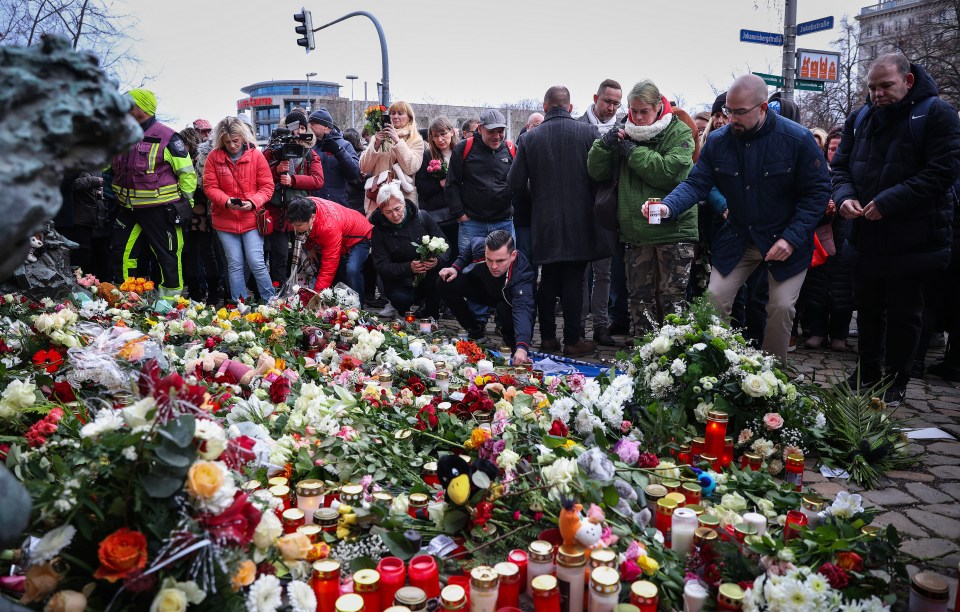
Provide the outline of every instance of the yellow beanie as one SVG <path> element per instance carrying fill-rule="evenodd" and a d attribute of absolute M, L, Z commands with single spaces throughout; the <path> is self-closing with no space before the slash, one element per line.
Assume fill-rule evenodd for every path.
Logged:
<path fill-rule="evenodd" d="M 156 115 L 157 101 L 154 93 L 146 89 L 139 88 L 131 90 L 127 93 L 127 97 L 138 107 L 147 114 L 152 116 Z"/>

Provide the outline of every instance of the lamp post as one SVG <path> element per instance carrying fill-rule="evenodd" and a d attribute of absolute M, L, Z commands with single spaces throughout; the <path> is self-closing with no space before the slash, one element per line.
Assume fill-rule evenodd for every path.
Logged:
<path fill-rule="evenodd" d="M 312 101 L 310 95 L 310 78 L 318 75 L 314 72 L 310 72 L 306 73 L 307 85 L 307 109 L 306 107 L 307 112 L 312 111 Z"/>
<path fill-rule="evenodd" d="M 355 80 L 359 79 L 357 75 L 346 75 L 345 79 L 351 80 L 351 99 L 350 97 L 351 105 L 351 127 L 356 128 L 355 119 L 354 91 Z"/>
<path fill-rule="evenodd" d="M 376 29 L 379 39 L 381 51 L 382 73 L 382 88 L 380 98 L 380 103 L 385 106 L 390 106 L 389 69 L 388 51 L 384 32 L 378 20 L 371 13 L 364 11 L 355 11 L 324 25 L 313 29 L 314 33 L 355 16 L 361 16 L 369 18 Z"/>

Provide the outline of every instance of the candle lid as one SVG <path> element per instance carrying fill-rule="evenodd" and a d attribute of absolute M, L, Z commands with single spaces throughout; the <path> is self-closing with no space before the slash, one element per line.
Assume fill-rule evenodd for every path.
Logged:
<path fill-rule="evenodd" d="M 391 374 L 387 373 L 383 373 L 378 376 L 378 380 L 381 382 L 392 382 L 393 378 Z"/>
<path fill-rule="evenodd" d="M 749 461 L 761 461 L 762 457 L 759 453 L 749 452 L 745 452 L 743 456 Z"/>
<path fill-rule="evenodd" d="M 668 492 L 665 486 L 661 484 L 654 483 L 646 486 L 644 489 L 645 494 L 649 497 L 658 498 L 665 496 Z"/>
<path fill-rule="evenodd" d="M 297 483 L 296 488 L 297 495 L 303 497 L 309 497 L 318 496 L 323 493 L 323 481 L 316 479 L 305 479 L 307 480 L 302 480 Z"/>
<path fill-rule="evenodd" d="M 355 496 L 363 494 L 363 489 L 362 485 L 358 484 L 346 484 L 341 487 L 340 490 L 341 495 L 351 496 Z"/>
<path fill-rule="evenodd" d="M 687 504 L 685 507 L 695 512 L 698 517 L 703 513 L 704 509 L 702 505 L 698 504 Z"/>
<path fill-rule="evenodd" d="M 550 591 L 558 587 L 558 582 L 555 576 L 548 574 L 544 574 L 533 578 L 531 585 L 533 590 L 538 591 Z"/>
<path fill-rule="evenodd" d="M 711 542 L 718 539 L 718 534 L 714 529 L 707 527 L 698 527 L 694 533 L 694 539 L 695 545 L 701 545 L 705 542 Z"/>
<path fill-rule="evenodd" d="M 705 442 L 705 437 L 699 436 L 693 438 L 692 443 L 694 445 L 703 445 Z"/>
<path fill-rule="evenodd" d="M 737 583 L 724 583 L 720 585 L 719 590 L 720 595 L 731 601 L 742 601 L 745 594 L 742 588 Z"/>
<path fill-rule="evenodd" d="M 493 568 L 502 581 L 509 583 L 513 582 L 517 579 L 519 579 L 519 567 L 513 562 L 506 561 L 497 563 Z"/>
<path fill-rule="evenodd" d="M 384 503 L 390 503 L 393 499 L 393 495 L 387 492 L 383 491 L 379 491 L 372 494 L 373 500 L 377 502 Z"/>
<path fill-rule="evenodd" d="M 601 549 L 594 549 L 589 551 L 589 556 L 590 564 L 594 567 L 599 567 L 603 566 L 610 567 L 616 567 L 617 563 L 617 555 L 611 548 L 603 548 Z"/>
<path fill-rule="evenodd" d="M 675 500 L 677 507 L 683 507 L 686 502 L 686 498 L 684 494 L 677 492 L 670 492 L 661 499 L 666 499 Z"/>
<path fill-rule="evenodd" d="M 355 593 L 348 593 L 350 594 L 341 595 L 336 601 L 335 606 L 336 612 L 361 612 L 364 608 L 364 601 L 362 597 Z"/>
<path fill-rule="evenodd" d="M 543 540 L 535 540 L 528 545 L 528 552 L 530 560 L 537 562 L 551 562 L 553 559 L 554 550 L 552 544 Z"/>
<path fill-rule="evenodd" d="M 651 599 L 657 597 L 658 593 L 657 587 L 654 583 L 644 580 L 635 581 L 631 586 L 631 592 L 634 596 L 645 599 Z"/>
<path fill-rule="evenodd" d="M 575 567 L 584 566 L 586 563 L 585 549 L 579 546 L 568 546 L 564 545 L 559 548 L 557 555 L 557 564 L 566 567 Z"/>
<path fill-rule="evenodd" d="M 260 489 L 262 486 L 260 482 L 256 480 L 249 480 L 242 485 L 242 489 L 248 492 L 252 492 Z"/>
<path fill-rule="evenodd" d="M 371 592 L 376 590 L 379 584 L 380 578 L 379 572 L 373 569 L 362 569 L 353 574 L 354 587 L 356 592 Z"/>
<path fill-rule="evenodd" d="M 682 489 L 689 492 L 698 494 L 702 493 L 702 487 L 700 484 L 691 482 L 684 482 L 682 485 Z"/>
<path fill-rule="evenodd" d="M 658 509 L 662 511 L 668 510 L 673 510 L 677 508 L 677 501 L 674 499 L 666 496 L 657 501 Z"/>
<path fill-rule="evenodd" d="M 400 441 L 408 439 L 412 436 L 412 430 L 408 429 L 402 429 L 397 431 L 394 435 L 395 439 Z"/>
<path fill-rule="evenodd" d="M 876 525 L 864 525 L 861 529 L 862 534 L 868 537 L 874 537 L 878 535 L 882 528 Z"/>
<path fill-rule="evenodd" d="M 288 478 L 280 476 L 276 476 L 278 477 L 273 477 L 268 480 L 268 486 L 271 487 L 283 485 L 288 485 L 289 483 Z"/>
<path fill-rule="evenodd" d="M 384 609 L 383 612 L 411 612 L 410 607 L 399 605 L 391 606 Z"/>
<path fill-rule="evenodd" d="M 426 473 L 436 475 L 438 468 L 438 462 L 432 461 L 424 463 L 422 467 L 422 471 Z"/>
<path fill-rule="evenodd" d="M 325 560 L 316 561 L 313 565 L 313 569 L 319 579 L 323 580 L 332 579 L 338 579 L 340 571 L 341 565 L 339 561 L 332 559 L 323 559 Z"/>
<path fill-rule="evenodd" d="M 686 442 L 679 445 L 679 451 L 682 452 L 690 452 L 691 448 L 691 443 L 687 442 Z"/>
<path fill-rule="evenodd" d="M 337 522 L 339 518 L 339 514 L 337 509 L 326 507 L 317 509 L 314 513 L 314 520 L 318 523 L 324 523 L 332 521 Z"/>
<path fill-rule="evenodd" d="M 466 597 L 465 589 L 459 585 L 448 585 L 442 589 L 440 595 L 443 606 L 458 606 L 465 603 Z"/>
<path fill-rule="evenodd" d="M 272 486 L 268 489 L 269 493 L 275 497 L 284 497 L 288 496 L 290 492 L 290 488 L 285 485 L 276 485 Z"/>
<path fill-rule="evenodd" d="M 630 604 L 625 603 L 623 604 L 619 604 L 613 608 L 613 612 L 640 612 L 640 610 L 636 605 Z"/>
<path fill-rule="evenodd" d="M 805 495 L 802 499 L 802 506 L 807 509 L 812 511 L 817 512 L 821 511 L 825 505 L 824 500 L 814 495 Z"/>
<path fill-rule="evenodd" d="M 668 478 L 661 478 L 661 484 L 668 490 L 673 488 L 674 489 L 681 487 L 681 481 L 679 480 Z"/>
<path fill-rule="evenodd" d="M 920 595 L 936 601 L 947 601 L 949 598 L 949 588 L 946 582 L 942 576 L 933 572 L 918 572 L 911 580 L 911 588 Z"/>
<path fill-rule="evenodd" d="M 720 522 L 719 518 L 712 515 L 704 514 L 697 517 L 700 525 L 708 527 L 715 527 L 719 526 Z"/>
<path fill-rule="evenodd" d="M 312 541 L 317 535 L 321 530 L 320 526 L 315 524 L 309 524 L 307 525 L 303 525 L 298 527 L 296 531 L 303 534 L 308 536 Z"/>
<path fill-rule="evenodd" d="M 705 462 L 712 463 L 717 461 L 717 457 L 713 455 L 710 455 L 705 453 L 700 455 L 701 461 Z"/>
<path fill-rule="evenodd" d="M 788 463 L 803 463 L 805 457 L 801 454 L 795 453 L 790 453 L 786 458 Z"/>
<path fill-rule="evenodd" d="M 436 373 L 436 380 L 440 381 L 441 380 L 449 380 L 450 376 L 450 372 L 440 371 Z"/>
<path fill-rule="evenodd" d="M 602 566 L 594 569 L 591 573 L 590 577 L 591 587 L 593 590 L 603 594 L 615 593 L 619 587 L 620 580 L 619 571 L 610 567 Z"/>
<path fill-rule="evenodd" d="M 497 585 L 499 581 L 499 576 L 495 570 L 488 566 L 479 566 L 471 569 L 471 586 L 474 588 L 485 589 L 489 589 Z"/>
<path fill-rule="evenodd" d="M 407 586 L 397 590 L 394 597 L 394 603 L 400 605 L 423 605 L 426 601 L 426 592 L 417 587 Z"/>
<path fill-rule="evenodd" d="M 728 418 L 728 413 L 718 410 L 710 410 L 707 414 L 707 419 L 718 422 L 727 422 Z"/>
<path fill-rule="evenodd" d="M 428 495 L 421 493 L 414 493 L 409 495 L 409 505 L 417 507 L 425 507 L 428 503 L 429 499 Z"/>
<path fill-rule="evenodd" d="M 301 510 L 297 508 L 289 508 L 282 513 L 282 519 L 289 521 L 297 521 L 305 519 L 305 513 Z"/>
<path fill-rule="evenodd" d="M 757 534 L 758 530 L 757 526 L 749 523 L 741 522 L 736 524 L 734 528 L 736 532 L 744 536 Z"/>

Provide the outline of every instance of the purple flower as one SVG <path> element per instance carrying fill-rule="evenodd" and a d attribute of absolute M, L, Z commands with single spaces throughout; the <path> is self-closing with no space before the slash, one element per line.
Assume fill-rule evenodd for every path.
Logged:
<path fill-rule="evenodd" d="M 634 465 L 638 460 L 640 455 L 639 450 L 639 442 L 629 438 L 622 438 L 612 447 L 612 451 L 617 454 L 620 460 L 628 465 Z"/>

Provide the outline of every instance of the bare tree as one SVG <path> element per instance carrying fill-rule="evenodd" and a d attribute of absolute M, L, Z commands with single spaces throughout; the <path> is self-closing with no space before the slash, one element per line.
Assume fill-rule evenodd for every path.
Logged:
<path fill-rule="evenodd" d="M 848 115 L 865 101 L 865 86 L 860 76 L 862 72 L 861 65 L 863 61 L 860 54 L 860 31 L 858 25 L 844 14 L 841 20 L 839 37 L 832 42 L 832 46 L 840 53 L 837 83 L 824 83 L 824 92 L 805 93 L 796 97 L 801 110 L 802 121 L 805 125 L 821 127 L 827 129 L 843 122 Z"/>
<path fill-rule="evenodd" d="M 941 97 L 948 101 L 956 107 L 960 104 L 960 0 L 930 0 L 905 24 L 898 24 L 890 43 L 894 49 L 902 52 L 913 62 L 923 65 L 937 83 Z"/>

